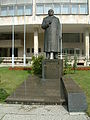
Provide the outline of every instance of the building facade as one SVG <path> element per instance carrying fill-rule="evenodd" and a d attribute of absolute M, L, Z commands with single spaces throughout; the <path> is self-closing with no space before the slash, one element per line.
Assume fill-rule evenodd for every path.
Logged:
<path fill-rule="evenodd" d="M 12 59 L 12 65 L 14 65 L 15 59 L 15 57 L 22 57 L 24 61 L 24 66 L 26 63 L 26 57 L 30 58 L 34 55 L 42 54 L 43 53 L 44 41 L 44 32 L 41 27 L 41 24 L 44 17 L 46 17 L 49 9 L 53 9 L 54 11 L 55 16 L 59 18 L 62 25 L 62 51 L 63 55 L 67 54 L 70 56 L 74 56 L 76 53 L 79 57 L 83 57 L 88 60 L 89 60 L 90 52 L 90 25 L 90 0 L 41 0 L 0 0 L 0 57 L 11 57 Z"/>

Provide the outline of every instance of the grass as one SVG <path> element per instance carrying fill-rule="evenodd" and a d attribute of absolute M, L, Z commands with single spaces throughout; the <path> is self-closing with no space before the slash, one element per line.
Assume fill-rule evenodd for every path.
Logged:
<path fill-rule="evenodd" d="M 68 75 L 74 79 L 72 80 L 75 80 L 78 85 L 82 88 L 85 93 L 87 98 L 88 108 L 87 112 L 90 117 L 90 71 L 76 71 L 75 74 L 68 74 L 67 77 Z"/>
<path fill-rule="evenodd" d="M 20 70 L 22 71 L 20 71 L 16 70 L 18 71 L 12 70 L 8 70 L 8 68 L 0 68 L 0 88 L 4 88 L 2 89 L 6 90 L 6 92 L 10 95 L 23 81 L 26 80 L 29 74 L 29 72 L 27 71 Z"/>

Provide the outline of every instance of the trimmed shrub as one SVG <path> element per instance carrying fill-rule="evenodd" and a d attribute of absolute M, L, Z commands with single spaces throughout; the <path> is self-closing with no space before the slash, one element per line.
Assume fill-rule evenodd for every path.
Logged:
<path fill-rule="evenodd" d="M 65 64 L 65 69 L 69 68 L 68 67 L 68 56 L 66 54 L 65 59 L 65 63 L 64 66 Z"/>
<path fill-rule="evenodd" d="M 74 63 L 73 65 L 74 73 L 77 67 L 77 56 L 75 54 L 74 59 Z"/>
<path fill-rule="evenodd" d="M 42 73 L 42 60 L 45 58 L 41 55 L 37 57 L 33 56 L 32 59 L 32 72 L 37 75 L 41 75 Z"/>
<path fill-rule="evenodd" d="M 0 57 L 0 65 L 3 61 L 3 58 Z"/>
<path fill-rule="evenodd" d="M 1 88 L 0 89 L 0 101 L 3 101 L 7 98 L 8 94 L 5 89 Z"/>

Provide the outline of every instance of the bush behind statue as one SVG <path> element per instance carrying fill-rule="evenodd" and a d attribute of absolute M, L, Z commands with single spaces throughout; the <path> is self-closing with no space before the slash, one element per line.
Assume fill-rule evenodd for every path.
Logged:
<path fill-rule="evenodd" d="M 0 57 L 0 65 L 3 61 L 3 58 Z"/>
<path fill-rule="evenodd" d="M 8 94 L 5 89 L 1 88 L 0 89 L 0 101 L 4 101 L 8 96 Z"/>
<path fill-rule="evenodd" d="M 41 75 L 42 73 L 42 60 L 44 59 L 43 55 L 41 55 L 37 57 L 33 56 L 32 59 L 32 73 L 37 75 Z"/>

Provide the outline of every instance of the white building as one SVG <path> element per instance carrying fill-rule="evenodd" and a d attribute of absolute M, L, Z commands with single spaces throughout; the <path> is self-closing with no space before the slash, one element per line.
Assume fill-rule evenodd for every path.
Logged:
<path fill-rule="evenodd" d="M 7 57 L 5 58 L 11 57 L 11 60 L 13 67 L 16 60 L 15 57 L 22 58 L 24 61 L 24 65 L 25 65 L 27 57 L 29 58 L 33 55 L 37 55 L 44 52 L 43 51 L 44 32 L 41 28 L 41 24 L 44 17 L 47 16 L 48 11 L 51 7 L 54 11 L 56 17 L 57 16 L 62 24 L 63 38 L 63 56 L 66 52 L 69 56 L 74 56 L 74 54 L 77 54 L 82 60 L 82 56 L 85 59 L 89 60 L 90 53 L 89 55 L 90 47 L 89 48 L 90 42 L 89 38 L 90 34 L 90 11 L 90 0 L 41 0 L 0 0 L 0 57 Z"/>

